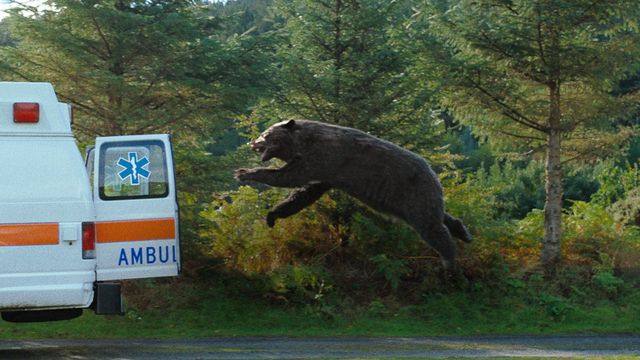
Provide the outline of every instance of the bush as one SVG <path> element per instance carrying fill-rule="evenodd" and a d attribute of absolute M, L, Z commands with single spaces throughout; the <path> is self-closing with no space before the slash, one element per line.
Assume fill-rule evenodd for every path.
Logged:
<path fill-rule="evenodd" d="M 637 187 L 626 192 L 625 197 L 612 204 L 609 208 L 609 210 L 613 215 L 616 221 L 625 225 L 631 225 L 640 226 L 640 187 Z"/>
<path fill-rule="evenodd" d="M 491 193 L 495 198 L 495 210 L 499 215 L 508 219 L 519 219 L 526 215 L 532 208 L 540 208 L 544 203 L 544 192 L 543 179 L 544 169 L 542 163 L 534 161 L 530 162 L 525 166 L 518 166 L 511 161 L 495 162 L 487 171 L 483 167 L 473 175 L 472 180 L 474 187 L 486 194 Z"/>
<path fill-rule="evenodd" d="M 484 194 L 491 194 L 495 199 L 495 210 L 499 216 L 509 219 L 521 219 L 534 209 L 540 209 L 544 207 L 545 196 L 544 185 L 544 164 L 539 161 L 532 161 L 525 164 L 519 162 L 503 161 L 496 162 L 487 169 L 483 167 L 469 177 L 469 181 L 473 187 Z M 592 194 L 598 190 L 598 183 L 591 169 L 569 167 L 563 173 L 564 207 L 568 209 L 573 201 L 589 201 Z"/>
<path fill-rule="evenodd" d="M 572 305 L 568 302 L 568 300 L 562 297 L 546 293 L 542 293 L 539 297 L 539 304 L 545 310 L 546 314 L 552 318 L 556 321 L 563 321 L 570 312 L 574 309 Z"/>
<path fill-rule="evenodd" d="M 310 299 L 317 299 L 319 291 L 325 291 L 330 288 L 331 280 L 321 268 L 313 265 L 337 247 L 341 241 L 339 230 L 329 221 L 326 209 L 334 207 L 334 203 L 329 197 L 324 197 L 311 209 L 304 210 L 301 214 L 285 219 L 279 219 L 275 228 L 268 228 L 265 221 L 267 211 L 285 194 L 280 190 L 271 190 L 260 192 L 250 187 L 244 186 L 237 191 L 227 193 L 211 204 L 208 209 L 202 212 L 201 216 L 208 221 L 208 226 L 201 231 L 202 235 L 211 239 L 210 255 L 223 259 L 227 268 L 238 271 L 249 276 L 260 274 L 270 276 L 272 289 L 275 293 L 297 296 L 306 296 Z"/>
<path fill-rule="evenodd" d="M 617 271 L 622 272 L 630 267 L 630 259 L 640 259 L 640 243 L 637 228 L 629 227 L 615 221 L 612 215 L 602 206 L 594 202 L 589 203 L 576 200 L 570 208 L 563 213 L 563 231 L 562 252 L 567 265 L 578 266 L 586 266 L 592 273 L 596 271 Z M 543 234 L 543 224 L 544 218 L 542 210 L 534 210 L 518 223 L 517 239 L 527 239 L 531 241 L 541 241 Z"/>
<path fill-rule="evenodd" d="M 628 164 L 623 168 L 604 162 L 599 164 L 597 171 L 597 178 L 599 185 L 599 189 L 596 193 L 592 195 L 592 201 L 601 206 L 606 207 L 610 206 L 614 203 L 624 198 L 626 193 L 636 188 L 640 187 L 640 170 L 637 164 L 632 165 Z"/>
<path fill-rule="evenodd" d="M 329 280 L 330 276 L 320 266 L 294 265 L 287 265 L 274 270 L 269 276 L 271 288 L 275 293 L 276 297 L 280 296 L 282 298 L 299 302 L 318 302 L 323 301 L 326 294 L 332 291 L 333 286 Z"/>
<path fill-rule="evenodd" d="M 377 270 L 388 282 L 394 291 L 398 288 L 402 277 L 410 273 L 410 268 L 409 268 L 406 260 L 390 258 L 384 254 L 380 254 L 369 258 L 376 266 Z"/>
<path fill-rule="evenodd" d="M 515 226 L 514 222 L 502 216 L 499 204 L 500 200 L 488 189 L 481 189 L 479 184 L 468 178 L 461 182 L 451 175 L 443 180 L 445 187 L 445 202 L 448 213 L 461 218 L 474 237 L 474 242 L 460 246 L 458 261 L 466 277 L 472 280 L 478 280 L 495 282 L 509 271 L 509 265 L 517 264 L 507 258 L 514 256 L 521 259 L 530 249 L 529 244 L 519 239 L 514 240 Z"/>
<path fill-rule="evenodd" d="M 359 202 L 338 191 L 329 192 L 314 205 L 287 219 L 280 219 L 274 228 L 267 228 L 265 220 L 267 212 L 286 195 L 286 191 L 275 189 L 261 191 L 247 187 L 223 194 L 200 214 L 204 225 L 200 232 L 201 238 L 209 240 L 208 254 L 221 259 L 226 268 L 263 281 L 262 294 L 281 303 L 295 302 L 309 304 L 322 313 L 336 313 L 340 297 L 350 304 L 368 304 L 374 299 L 395 299 L 403 304 L 419 304 L 424 295 L 455 291 L 487 292 L 494 295 L 518 293 L 527 298 L 530 304 L 547 308 L 546 312 L 556 320 L 564 318 L 571 309 L 562 305 L 563 301 L 592 301 L 599 296 L 612 300 L 622 295 L 629 284 L 628 275 L 633 275 L 640 260 L 640 229 L 620 224 L 599 202 L 573 201 L 563 214 L 563 234 L 562 250 L 565 261 L 556 280 L 550 283 L 537 276 L 544 218 L 543 212 L 535 208 L 521 220 L 513 220 L 503 215 L 503 201 L 492 189 L 508 189 L 511 194 L 517 187 L 502 185 L 485 190 L 482 186 L 490 184 L 471 177 L 463 178 L 459 172 L 443 173 L 447 211 L 463 220 L 475 238 L 472 244 L 459 243 L 458 263 L 468 282 L 463 282 L 455 289 L 444 282 L 439 257 L 408 225 L 373 211 Z M 503 173 L 518 173 L 512 168 L 494 168 L 495 177 Z M 550 295 L 544 299 L 538 298 L 541 293 Z"/>
<path fill-rule="evenodd" d="M 615 299 L 619 295 L 625 284 L 624 280 L 617 277 L 610 271 L 603 272 L 598 272 L 592 276 L 592 283 L 596 290 L 603 294 L 610 299 Z"/>

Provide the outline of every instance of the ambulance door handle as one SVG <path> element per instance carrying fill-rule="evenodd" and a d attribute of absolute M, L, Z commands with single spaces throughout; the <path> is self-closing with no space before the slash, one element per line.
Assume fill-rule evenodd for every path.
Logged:
<path fill-rule="evenodd" d="M 79 234 L 81 231 L 81 225 L 75 224 L 60 224 L 60 239 L 63 243 L 67 243 L 69 245 L 73 245 L 74 242 L 79 240 Z"/>

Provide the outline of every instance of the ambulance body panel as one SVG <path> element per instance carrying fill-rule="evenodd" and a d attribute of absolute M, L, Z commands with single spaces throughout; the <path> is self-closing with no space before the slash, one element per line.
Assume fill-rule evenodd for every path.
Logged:
<path fill-rule="evenodd" d="M 88 184 L 89 180 L 75 142 L 71 137 L 49 140 L 32 137 L 11 137 L 7 139 L 0 136 L 0 165 L 3 176 L 0 187 L 0 308 L 29 308 L 75 306 L 87 307 L 91 304 L 94 278 L 95 263 L 82 259 L 82 223 L 94 220 L 93 200 Z"/>
<path fill-rule="evenodd" d="M 98 313 L 118 313 L 121 308 L 118 280 L 177 275 L 180 267 L 177 205 L 171 144 L 169 135 L 146 135 L 97 138 L 95 150 L 91 151 L 89 162 L 93 165 L 87 169 L 71 131 L 71 108 L 66 104 L 58 102 L 52 86 L 47 83 L 26 83 L 0 82 L 0 310 L 4 318 L 46 320 L 41 314 L 56 314 L 54 309 L 79 309 L 91 307 Z M 37 316 L 21 317 L 30 312 Z"/>

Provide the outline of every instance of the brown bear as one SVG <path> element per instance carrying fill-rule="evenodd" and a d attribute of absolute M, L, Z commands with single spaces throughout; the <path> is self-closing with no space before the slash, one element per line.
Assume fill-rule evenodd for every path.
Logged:
<path fill-rule="evenodd" d="M 276 157 L 287 163 L 281 168 L 236 169 L 236 179 L 242 181 L 254 181 L 277 187 L 298 188 L 285 200 L 268 213 L 267 226 L 274 226 L 276 219 L 291 216 L 316 201 L 331 188 L 342 190 L 378 211 L 392 215 L 403 220 L 414 228 L 422 238 L 440 254 L 445 269 L 454 270 L 456 247 L 451 235 L 469 243 L 473 239 L 461 221 L 445 212 L 442 187 L 435 173 L 422 157 L 394 144 L 355 129 L 306 120 L 290 120 L 275 124 L 250 143 L 251 148 L 261 155 L 262 162 Z"/>

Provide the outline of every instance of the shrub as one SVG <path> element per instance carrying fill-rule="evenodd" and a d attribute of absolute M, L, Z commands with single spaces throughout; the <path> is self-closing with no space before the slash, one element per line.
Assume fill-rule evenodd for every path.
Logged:
<path fill-rule="evenodd" d="M 586 266 L 593 271 L 620 271 L 629 266 L 629 258 L 640 259 L 640 246 L 637 228 L 627 226 L 615 221 L 612 215 L 602 206 L 595 202 L 576 201 L 570 208 L 563 213 L 563 233 L 562 250 L 565 261 L 568 265 L 577 265 Z M 543 233 L 543 212 L 539 210 L 534 210 L 518 223 L 517 239 L 527 239 L 531 241 L 541 241 Z"/>
<path fill-rule="evenodd" d="M 504 161 L 496 162 L 487 169 L 482 167 L 468 178 L 473 187 L 484 194 L 491 194 L 495 199 L 494 204 L 495 210 L 499 216 L 509 219 L 521 219 L 534 209 L 543 208 L 545 196 L 544 187 L 544 164 L 539 161 L 532 161 L 525 164 L 521 162 Z M 589 201 L 592 194 L 598 190 L 598 183 L 591 169 L 576 167 L 568 167 L 563 175 L 564 199 L 564 207 L 569 208 L 573 201 Z"/>
<path fill-rule="evenodd" d="M 208 226 L 201 233 L 212 240 L 209 254 L 223 259 L 227 268 L 249 275 L 261 274 L 269 276 L 273 291 L 279 294 L 292 294 L 296 296 L 307 296 L 311 299 L 317 298 L 321 288 L 325 291 L 330 288 L 330 277 L 317 266 L 311 266 L 339 246 L 341 239 L 338 229 L 329 221 L 326 209 L 336 206 L 329 197 L 324 197 L 313 208 L 302 211 L 299 215 L 284 219 L 280 219 L 274 228 L 268 228 L 265 221 L 267 211 L 285 195 L 282 190 L 270 190 L 261 192 L 245 185 L 237 191 L 225 194 L 211 204 L 208 209 L 202 212 L 201 216 L 208 221 Z"/>
<path fill-rule="evenodd" d="M 561 304 L 566 299 L 592 299 L 600 295 L 612 300 L 619 296 L 628 285 L 626 274 L 632 274 L 640 259 L 640 229 L 620 224 L 599 202 L 573 201 L 563 214 L 564 235 L 562 249 L 565 262 L 555 282 L 538 281 L 536 275 L 543 234 L 544 213 L 536 208 L 519 221 L 504 217 L 502 201 L 492 188 L 484 189 L 482 184 L 489 184 L 471 177 L 463 178 L 458 171 L 443 174 L 447 211 L 463 220 L 475 238 L 473 243 L 459 245 L 458 263 L 468 281 L 455 290 L 443 282 L 439 257 L 408 225 L 373 211 L 359 202 L 338 191 L 333 191 L 323 197 L 314 205 L 287 219 L 280 219 L 274 228 L 267 228 L 265 220 L 267 212 L 286 195 L 286 191 L 275 189 L 261 191 L 247 187 L 223 194 L 200 213 L 204 225 L 200 232 L 201 238 L 209 239 L 209 254 L 223 260 L 226 268 L 263 279 L 266 288 L 259 290 L 279 301 L 305 303 L 335 311 L 337 298 L 346 297 L 353 303 L 370 303 L 372 299 L 397 299 L 404 304 L 418 304 L 424 295 L 460 290 L 483 291 L 493 295 L 517 293 L 527 297 L 532 304 L 543 305 L 554 319 L 561 320 L 571 310 Z M 551 294 L 546 299 L 539 299 L 539 293 Z M 496 178 L 504 169 L 494 168 Z"/>
<path fill-rule="evenodd" d="M 640 186 L 640 170 L 637 163 L 633 165 L 627 164 L 625 169 L 606 162 L 599 163 L 597 171 L 597 178 L 599 185 L 599 189 L 596 193 L 592 195 L 592 201 L 601 206 L 606 207 L 624 198 L 627 192 Z"/>
<path fill-rule="evenodd" d="M 287 265 L 274 270 L 269 276 L 271 287 L 277 296 L 284 297 L 287 301 L 291 300 L 299 302 L 318 302 L 323 301 L 327 293 L 331 291 L 333 287 L 329 281 L 330 277 L 322 268 L 317 266 L 297 265 Z"/>
<path fill-rule="evenodd" d="M 497 275 L 501 277 L 506 265 L 505 258 L 517 253 L 516 248 L 525 251 L 523 243 L 514 242 L 513 235 L 515 230 L 513 221 L 504 218 L 500 213 L 499 200 L 489 189 L 481 189 L 473 179 L 468 179 L 459 182 L 454 176 L 449 176 L 443 180 L 446 196 L 445 200 L 447 211 L 453 215 L 461 218 L 474 236 L 474 241 L 470 244 L 465 244 L 459 247 L 459 263 L 466 276 L 473 281 L 481 279 L 495 281 Z"/>
<path fill-rule="evenodd" d="M 610 205 L 609 210 L 613 215 L 616 221 L 622 224 L 640 226 L 640 187 L 637 187 L 628 191 L 623 198 Z"/>
<path fill-rule="evenodd" d="M 617 277 L 610 271 L 604 271 L 595 273 L 592 278 L 592 283 L 596 290 L 603 294 L 610 299 L 615 299 L 619 294 L 623 288 L 625 284 L 624 280 Z"/>
<path fill-rule="evenodd" d="M 542 293 L 539 297 L 539 305 L 545 310 L 546 314 L 552 318 L 556 321 L 564 321 L 567 315 L 571 313 L 575 309 L 568 301 L 568 300 L 562 297 L 546 293 Z"/>
<path fill-rule="evenodd" d="M 397 290 L 402 277 L 410 273 L 410 268 L 409 268 L 406 260 L 390 258 L 385 254 L 380 254 L 369 258 L 376 266 L 377 270 L 388 282 L 393 290 Z"/>

